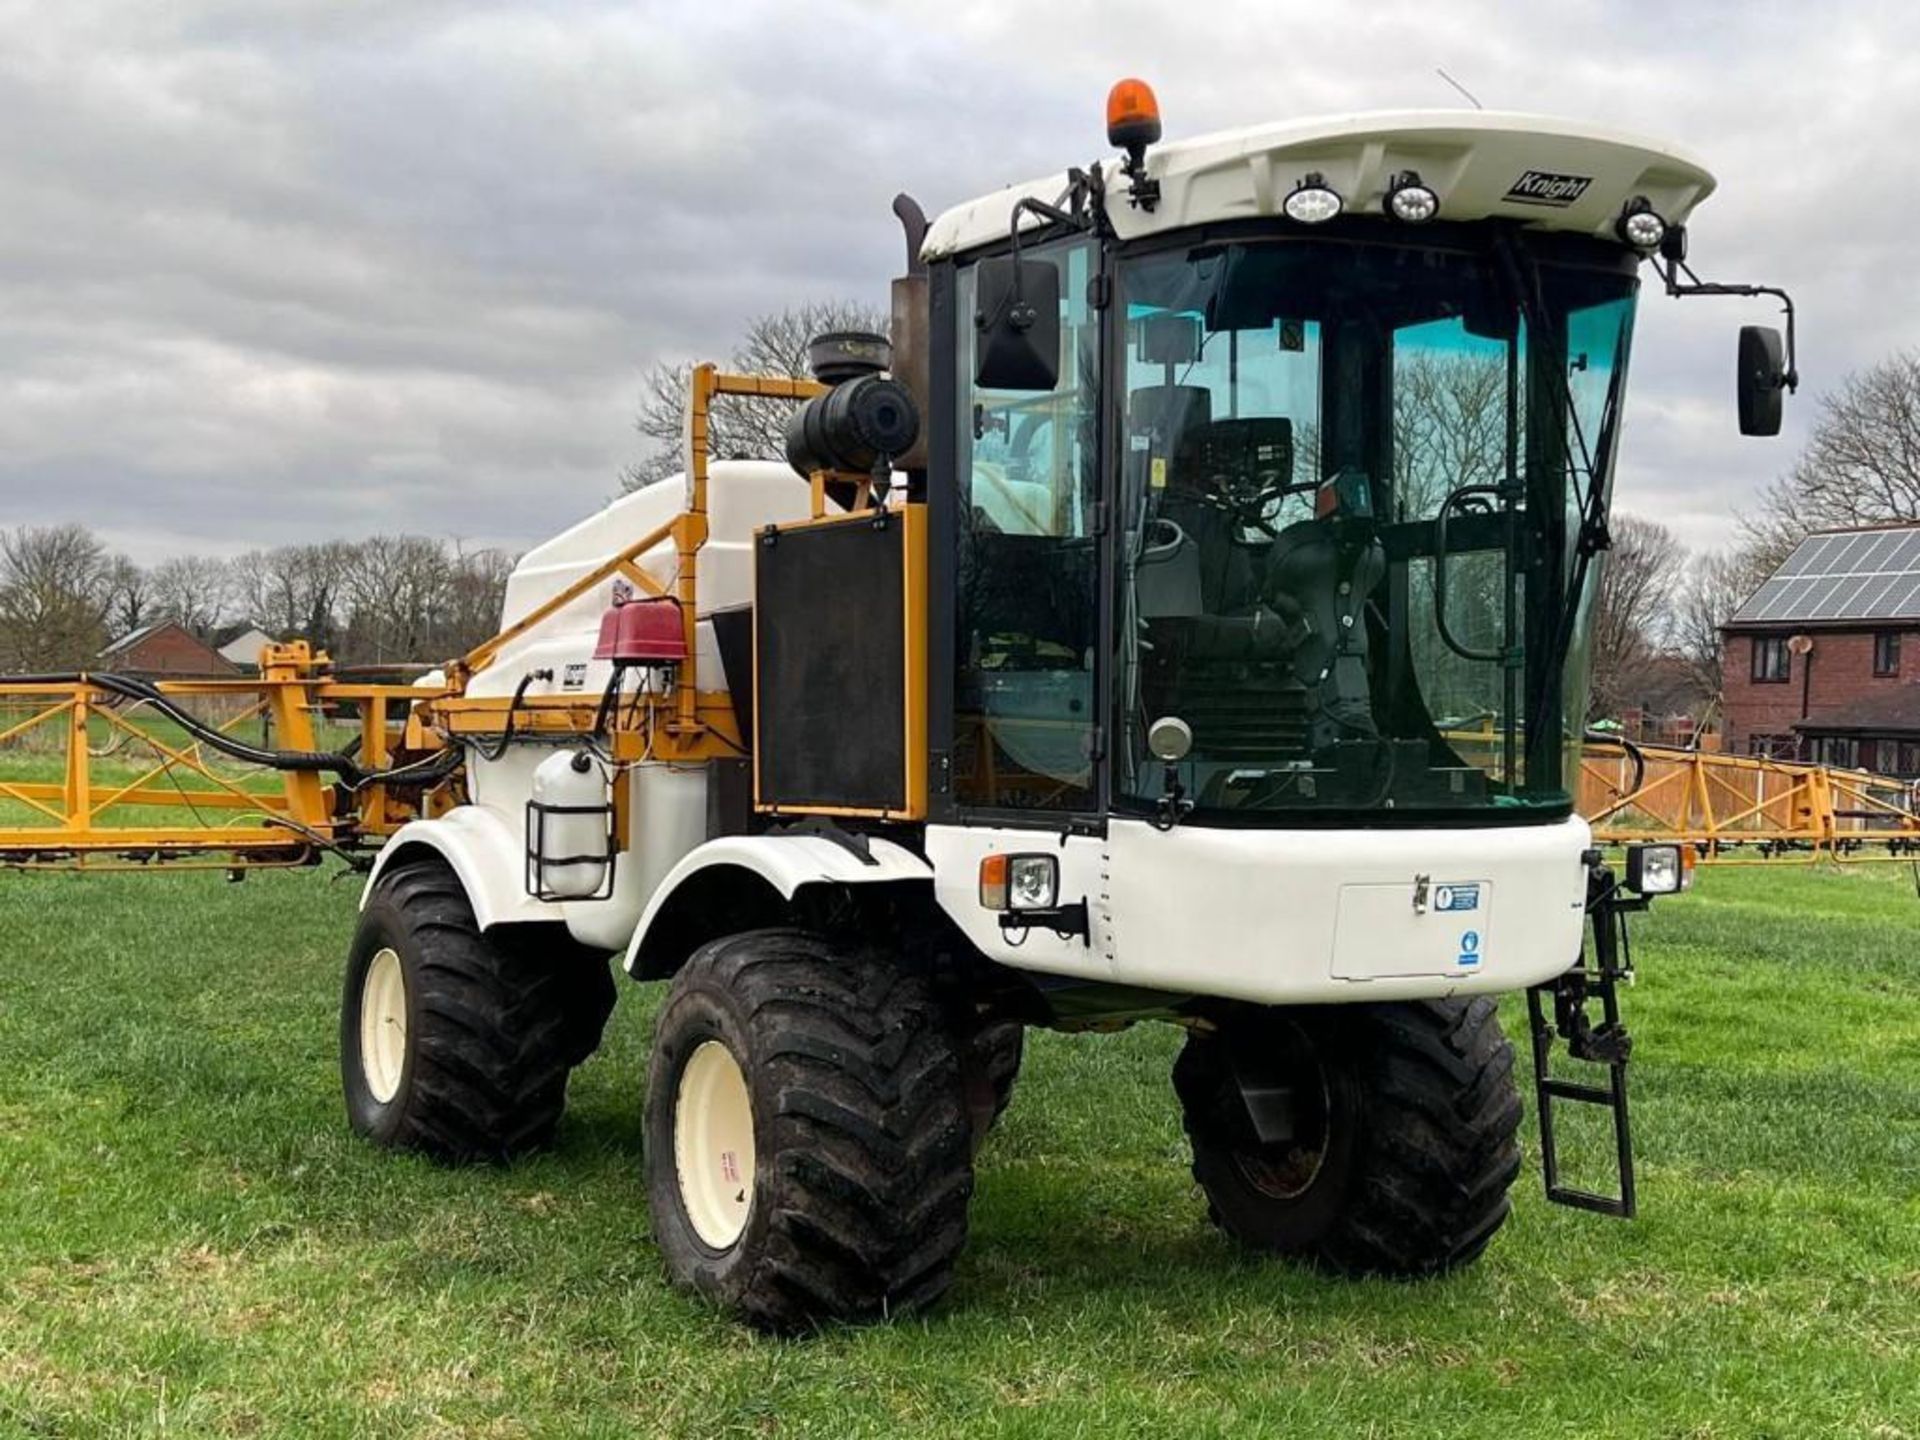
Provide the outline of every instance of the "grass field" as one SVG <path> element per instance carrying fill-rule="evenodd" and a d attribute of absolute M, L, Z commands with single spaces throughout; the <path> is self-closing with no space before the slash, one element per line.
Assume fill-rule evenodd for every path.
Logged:
<path fill-rule="evenodd" d="M 357 890 L 322 873 L 266 874 L 234 887 L 210 876 L 0 878 L 0 1436 L 928 1436 L 1920 1436 L 1920 902 L 1904 869 L 1864 867 L 1847 873 L 1717 871 L 1639 927 L 1640 986 L 1631 993 L 1644 1218 L 1629 1225 L 1547 1207 L 1529 1162 L 1512 1221 L 1478 1268 L 1430 1284 L 1344 1283 L 1238 1258 L 1205 1224 L 1166 1079 L 1178 1037 L 1157 1027 L 1111 1037 L 1036 1036 L 1015 1104 L 981 1160 L 970 1251 L 948 1302 L 926 1319 L 779 1343 L 741 1332 L 665 1288 L 650 1242 L 638 1176 L 640 1076 L 656 989 L 627 989 L 602 1053 L 579 1072 L 557 1150 L 508 1170 L 453 1170 L 373 1151 L 345 1133 L 335 1070 L 336 984 Z"/>

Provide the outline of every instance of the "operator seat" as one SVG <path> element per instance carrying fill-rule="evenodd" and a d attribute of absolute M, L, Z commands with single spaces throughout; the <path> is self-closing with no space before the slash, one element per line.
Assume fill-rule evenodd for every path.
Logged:
<path fill-rule="evenodd" d="M 1256 576 L 1261 545 L 1246 543 L 1229 508 L 1219 502 L 1219 477 L 1206 470 L 1206 437 L 1212 425 L 1210 393 L 1202 387 L 1162 386 L 1134 390 L 1130 403 L 1136 434 L 1147 433 L 1152 447 L 1146 452 L 1130 451 L 1136 463 L 1165 467 L 1157 472 L 1149 468 L 1143 488 L 1150 518 L 1175 525 L 1186 538 L 1178 563 L 1196 573 L 1180 577 L 1198 586 L 1199 616 L 1251 618 L 1261 599 Z M 1171 614 L 1148 604 L 1146 613 Z"/>
<path fill-rule="evenodd" d="M 1251 542 L 1220 493 L 1222 478 L 1211 466 L 1206 438 L 1213 424 L 1207 390 L 1175 386 L 1134 391 L 1130 412 L 1151 436 L 1151 450 L 1128 452 L 1129 463 L 1166 466 L 1141 478 L 1149 517 L 1178 525 L 1186 538 L 1168 559 L 1142 568 L 1135 577 L 1147 644 L 1143 658 L 1142 699 L 1151 713 L 1179 715 L 1193 728 L 1195 751 L 1210 761 L 1267 763 L 1277 756 L 1299 753 L 1306 735 L 1301 719 L 1301 689 L 1287 660 L 1300 628 L 1272 606 L 1260 585 L 1266 537 Z M 1166 602 L 1176 595 L 1184 602 L 1180 609 Z M 1176 585 L 1174 561 L 1185 569 Z"/>
<path fill-rule="evenodd" d="M 1295 676 L 1307 690 L 1312 744 L 1317 749 L 1340 739 L 1377 738 L 1368 673 L 1369 644 L 1365 614 L 1366 600 L 1385 574 L 1386 556 L 1378 537 L 1355 521 L 1327 516 L 1298 522 L 1281 531 L 1268 555 L 1267 587 L 1276 604 L 1299 615 L 1305 635 L 1290 659 Z"/>

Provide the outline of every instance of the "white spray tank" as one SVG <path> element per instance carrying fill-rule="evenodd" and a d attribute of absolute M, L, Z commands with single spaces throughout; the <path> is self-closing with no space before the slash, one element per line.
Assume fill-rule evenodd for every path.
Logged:
<path fill-rule="evenodd" d="M 527 811 L 527 882 L 530 893 L 543 900 L 577 900 L 603 898 L 609 893 L 612 862 L 612 811 L 610 778 L 602 761 L 587 749 L 557 751 L 541 762 L 533 772 Z"/>

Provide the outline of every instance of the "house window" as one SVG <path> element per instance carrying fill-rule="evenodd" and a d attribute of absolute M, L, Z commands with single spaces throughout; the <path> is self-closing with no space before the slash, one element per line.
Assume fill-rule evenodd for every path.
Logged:
<path fill-rule="evenodd" d="M 1755 733 L 1748 736 L 1748 754 L 1757 758 L 1791 760 L 1798 758 L 1799 744 L 1797 737 L 1792 734 Z"/>
<path fill-rule="evenodd" d="M 1791 664 L 1786 638 L 1779 636 L 1755 636 L 1752 642 L 1752 656 L 1751 679 L 1758 683 L 1777 683 L 1789 681 Z"/>
<path fill-rule="evenodd" d="M 1897 764 L 1894 772 L 1903 777 L 1920 777 L 1920 742 L 1903 741 L 1899 743 Z"/>
<path fill-rule="evenodd" d="M 1893 677 L 1900 673 L 1900 634 L 1896 632 L 1881 632 L 1874 635 L 1873 672 L 1876 677 Z"/>
<path fill-rule="evenodd" d="M 1816 763 L 1841 768 L 1858 768 L 1860 761 L 1858 739 L 1853 737 L 1823 736 L 1815 739 L 1813 746 L 1813 759 Z"/>

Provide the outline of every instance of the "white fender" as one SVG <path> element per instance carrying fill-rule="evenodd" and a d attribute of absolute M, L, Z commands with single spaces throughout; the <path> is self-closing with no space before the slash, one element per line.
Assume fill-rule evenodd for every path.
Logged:
<path fill-rule="evenodd" d="M 526 891 L 524 836 L 491 811 L 475 805 L 461 805 L 439 817 L 408 822 L 390 838 L 377 857 L 361 899 L 362 909 L 388 863 L 406 847 L 418 845 L 432 849 L 448 862 L 462 885 L 482 929 L 501 923 L 563 920 L 561 907 L 533 899 Z"/>
<path fill-rule="evenodd" d="M 677 890 L 693 876 L 716 867 L 729 866 L 752 872 L 789 901 L 804 886 L 817 883 L 866 884 L 933 881 L 933 869 L 928 861 L 896 843 L 880 838 L 868 838 L 866 859 L 845 845 L 817 835 L 776 834 L 723 837 L 702 844 L 682 858 L 654 891 L 629 944 L 624 964 L 632 975 L 648 933 Z"/>

